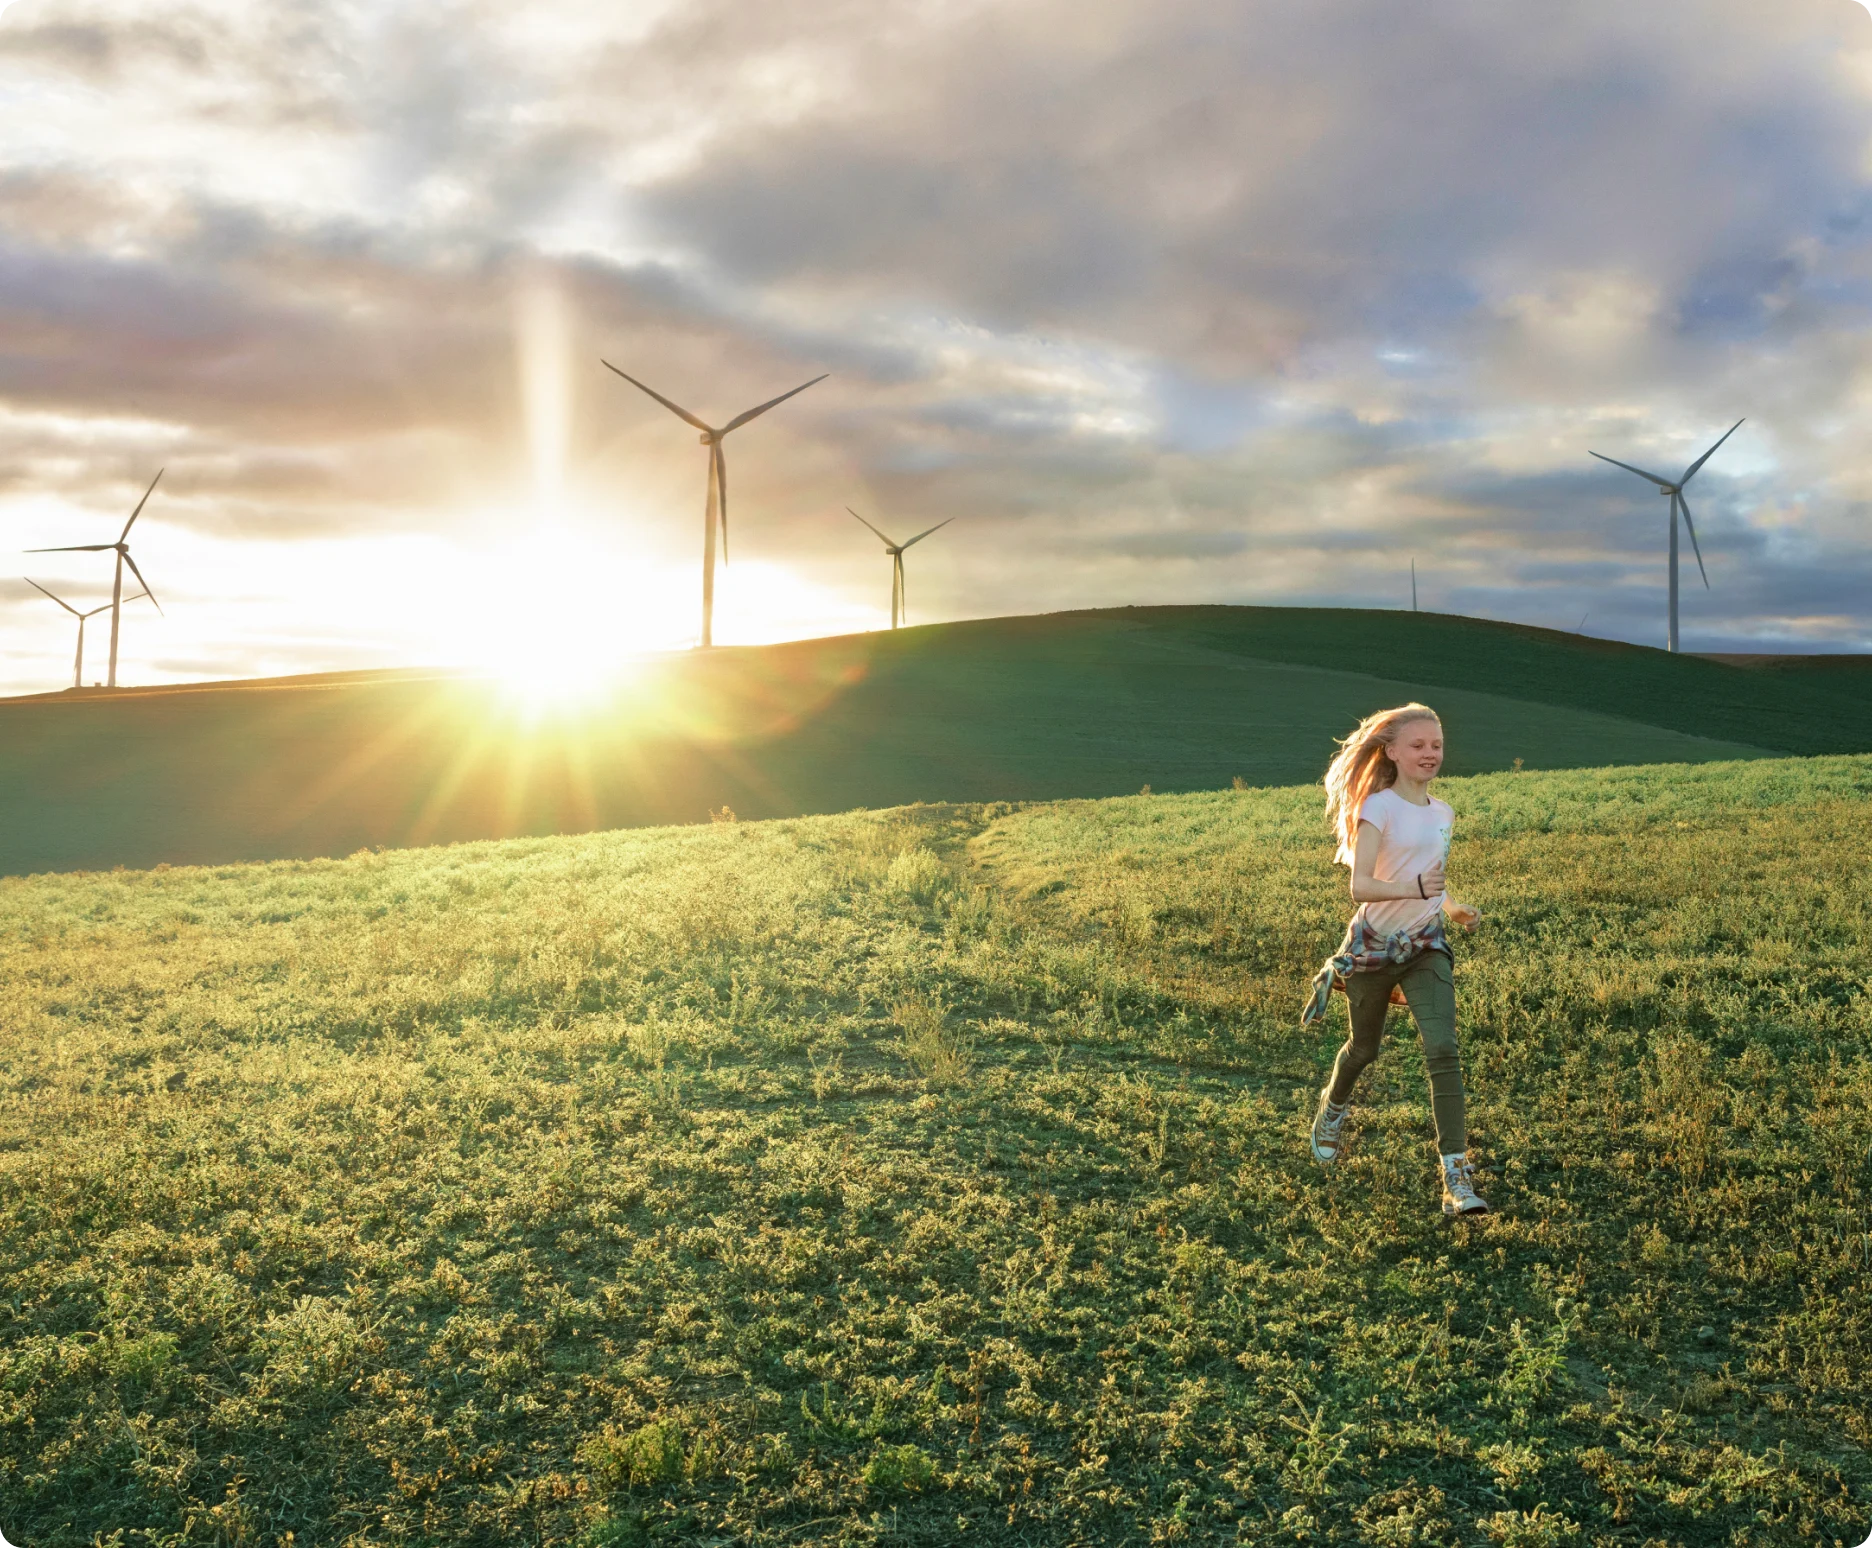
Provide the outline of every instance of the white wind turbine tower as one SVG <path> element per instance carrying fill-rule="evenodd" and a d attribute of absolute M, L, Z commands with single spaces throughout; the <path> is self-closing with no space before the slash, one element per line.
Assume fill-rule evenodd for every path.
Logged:
<path fill-rule="evenodd" d="M 75 658 L 73 688 L 82 688 L 85 630 L 88 619 L 112 608 L 113 603 L 106 603 L 84 612 L 79 611 L 29 577 L 25 577 L 27 583 L 78 619 L 77 645 Z M 140 591 L 136 596 L 126 599 L 133 602 L 149 594 Z"/>
<path fill-rule="evenodd" d="M 1744 420 L 1739 420 L 1674 482 L 1629 464 L 1592 452 L 1595 457 L 1631 472 L 1655 484 L 1670 501 L 1669 536 L 1669 585 L 1667 649 L 1673 653 L 1679 651 L 1679 580 L 1678 571 L 1679 549 L 1677 519 L 1680 510 L 1691 541 L 1705 587 L 1709 587 L 1689 508 L 1683 494 L 1684 487 Z"/>
<path fill-rule="evenodd" d="M 712 644 L 712 625 L 716 534 L 719 520 L 723 560 L 727 561 L 727 505 L 725 460 L 721 445 L 724 436 L 826 377 L 827 372 L 730 420 L 724 427 L 713 427 L 620 369 L 601 359 L 603 365 L 669 409 L 674 414 L 701 431 L 700 443 L 709 448 L 709 465 L 702 581 L 702 619 L 700 646 L 708 649 Z"/>
<path fill-rule="evenodd" d="M 107 687 L 117 687 L 117 668 L 122 596 L 122 579 L 124 567 L 127 563 L 160 615 L 163 610 L 130 554 L 127 542 L 128 533 L 140 515 L 164 470 L 160 470 L 134 509 L 115 543 L 84 545 L 32 550 L 27 552 L 94 552 L 113 551 L 116 555 L 111 611 L 111 627 Z"/>
<path fill-rule="evenodd" d="M 892 563 L 891 626 L 895 630 L 907 617 L 903 555 L 904 551 L 950 522 L 955 518 L 948 518 L 901 544 L 896 543 L 867 520 L 850 508 L 846 508 L 852 515 L 879 537 Z"/>

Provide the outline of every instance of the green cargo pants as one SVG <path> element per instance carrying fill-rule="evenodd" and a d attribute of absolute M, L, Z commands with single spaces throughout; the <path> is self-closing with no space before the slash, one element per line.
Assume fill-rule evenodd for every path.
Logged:
<path fill-rule="evenodd" d="M 1466 1151 L 1466 1103 L 1456 1032 L 1455 999 L 1451 959 L 1443 950 L 1428 950 L 1407 962 L 1349 975 L 1343 982 L 1350 1013 L 1351 1034 L 1338 1053 L 1328 1089 L 1329 1099 L 1337 1106 L 1349 1100 L 1358 1077 L 1378 1056 L 1393 985 L 1401 988 L 1420 1035 L 1429 1083 L 1439 1153 L 1454 1154 Z"/>

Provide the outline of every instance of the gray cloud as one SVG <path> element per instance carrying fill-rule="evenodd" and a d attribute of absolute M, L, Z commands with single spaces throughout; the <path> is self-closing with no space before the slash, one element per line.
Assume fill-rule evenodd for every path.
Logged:
<path fill-rule="evenodd" d="M 19 18 L 0 41 L 0 55 L 34 63 L 91 85 L 105 87 L 124 85 L 128 71 L 154 63 L 198 73 L 210 64 L 209 30 L 193 18 L 74 21 L 40 19 L 47 8 L 23 8 Z"/>

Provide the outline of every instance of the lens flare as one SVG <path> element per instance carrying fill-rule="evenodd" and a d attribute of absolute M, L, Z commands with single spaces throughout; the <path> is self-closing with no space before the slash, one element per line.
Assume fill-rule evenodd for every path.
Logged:
<path fill-rule="evenodd" d="M 563 510 L 573 411 L 570 347 L 571 324 L 563 291 L 549 274 L 535 273 L 523 278 L 516 299 L 516 350 L 521 398 L 532 468 L 535 512 L 545 521 L 556 521 Z"/>
<path fill-rule="evenodd" d="M 590 541 L 573 530 L 568 519 L 566 483 L 574 410 L 570 349 L 572 325 L 565 295 L 555 276 L 544 270 L 523 274 L 515 296 L 515 347 L 519 390 L 531 472 L 531 507 L 519 518 L 526 529 L 493 551 L 487 577 L 496 593 L 478 609 L 473 655 L 529 708 L 546 709 L 590 699 L 618 676 L 622 664 L 612 620 L 618 606 L 614 586 L 599 590 L 601 567 L 590 562 Z"/>

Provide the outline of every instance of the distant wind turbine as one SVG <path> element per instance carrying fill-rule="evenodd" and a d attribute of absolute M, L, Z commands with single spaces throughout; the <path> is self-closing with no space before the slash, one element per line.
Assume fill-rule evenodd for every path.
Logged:
<path fill-rule="evenodd" d="M 91 617 L 111 609 L 113 603 L 106 603 L 84 612 L 79 611 L 29 577 L 25 577 L 27 583 L 78 619 L 77 645 L 75 658 L 73 687 L 83 688 L 83 665 L 86 622 Z M 140 591 L 136 596 L 126 599 L 133 602 L 149 594 Z"/>
<path fill-rule="evenodd" d="M 955 518 L 948 518 L 901 544 L 896 543 L 867 520 L 847 506 L 847 511 L 880 538 L 892 563 L 891 628 L 896 629 L 907 619 L 903 557 L 904 551 L 950 522 Z"/>
<path fill-rule="evenodd" d="M 711 647 L 716 533 L 719 520 L 723 561 L 727 563 L 727 506 L 725 460 L 720 441 L 729 433 L 826 377 L 827 372 L 730 420 L 724 427 L 713 427 L 618 368 L 601 359 L 602 364 L 702 432 L 700 442 L 709 449 L 709 470 L 706 506 L 702 588 L 702 620 L 700 646 Z"/>
<path fill-rule="evenodd" d="M 29 550 L 28 552 L 94 552 L 113 551 L 116 555 L 111 611 L 111 625 L 108 678 L 108 687 L 117 687 L 117 668 L 121 610 L 123 569 L 127 563 L 160 615 L 163 610 L 130 553 L 127 543 L 128 533 L 140 515 L 164 470 L 160 470 L 134 509 L 115 543 L 71 546 L 67 547 Z"/>
<path fill-rule="evenodd" d="M 1592 452 L 1595 457 L 1631 472 L 1655 484 L 1670 501 L 1668 615 L 1667 649 L 1673 653 L 1679 651 L 1679 549 L 1677 519 L 1680 510 L 1689 535 L 1706 591 L 1709 587 L 1688 504 L 1683 495 L 1684 487 L 1744 420 L 1739 420 L 1674 482 L 1629 464 Z"/>

